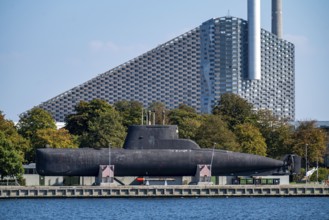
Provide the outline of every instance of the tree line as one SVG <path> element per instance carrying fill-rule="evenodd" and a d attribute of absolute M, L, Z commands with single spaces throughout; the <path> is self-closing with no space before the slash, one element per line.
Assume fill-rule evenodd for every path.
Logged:
<path fill-rule="evenodd" d="M 179 137 L 191 139 L 204 148 L 213 148 L 260 155 L 280 159 L 283 155 L 294 153 L 304 158 L 306 153 L 305 148 L 307 148 L 307 155 L 308 161 L 312 166 L 317 162 L 322 163 L 326 152 L 327 134 L 324 130 L 317 128 L 315 121 L 302 121 L 296 129 L 286 119 L 276 117 L 270 110 L 253 110 L 253 106 L 245 100 L 237 95 L 228 93 L 223 95 L 213 109 L 212 114 L 200 114 L 193 108 L 182 103 L 177 109 L 167 110 L 164 104 L 160 102 L 153 102 L 146 112 L 140 102 L 122 100 L 111 105 L 104 100 L 96 99 L 89 102 L 81 101 L 75 107 L 75 112 L 65 117 L 65 127 L 57 130 L 55 122 L 48 112 L 39 108 L 34 108 L 25 115 L 21 115 L 19 121 L 16 126 L 12 121 L 5 119 L 5 115 L 0 111 L 0 171 L 1 177 L 13 175 L 21 178 L 23 170 L 21 164 L 35 162 L 35 152 L 37 148 L 51 147 L 56 148 L 67 148 L 90 147 L 95 148 L 122 147 L 126 134 L 129 125 L 146 124 L 150 118 L 146 119 L 148 110 L 155 116 L 155 124 L 166 124 L 177 125 L 179 129 Z"/>

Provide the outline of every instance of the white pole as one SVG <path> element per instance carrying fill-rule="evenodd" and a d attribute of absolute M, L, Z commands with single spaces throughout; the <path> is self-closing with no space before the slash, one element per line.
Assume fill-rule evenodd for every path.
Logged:
<path fill-rule="evenodd" d="M 305 148 L 305 170 L 306 182 L 307 184 L 307 181 L 308 177 L 306 175 L 308 171 L 307 162 L 307 155 L 308 151 L 307 153 L 308 148 L 307 150 L 308 146 L 306 143 Z"/>

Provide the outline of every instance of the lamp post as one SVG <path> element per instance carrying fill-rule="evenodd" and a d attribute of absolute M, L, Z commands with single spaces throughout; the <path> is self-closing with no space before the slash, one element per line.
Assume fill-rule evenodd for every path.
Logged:
<path fill-rule="evenodd" d="M 142 108 L 141 121 L 141 125 L 143 125 L 144 117 L 144 109 Z"/>
<path fill-rule="evenodd" d="M 162 119 L 162 125 L 165 125 L 165 110 L 163 110 L 162 113 L 162 117 L 163 121 Z"/>
<path fill-rule="evenodd" d="M 109 161 L 109 167 L 111 164 L 111 143 L 108 144 L 109 154 L 109 159 L 108 157 Z"/>
<path fill-rule="evenodd" d="M 148 112 L 148 118 L 147 125 L 151 125 L 152 121 L 152 114 L 150 110 Z"/>
<path fill-rule="evenodd" d="M 152 125 L 155 125 L 155 121 L 156 115 L 155 111 L 156 110 L 152 111 L 153 120 L 151 121 L 153 121 Z"/>
<path fill-rule="evenodd" d="M 113 183 L 114 177 L 113 173 L 114 171 L 114 166 L 111 165 L 111 143 L 109 142 L 109 162 L 108 169 L 109 171 L 108 176 L 109 174 L 108 178 L 108 182 L 107 180 L 108 184 L 109 184 Z"/>

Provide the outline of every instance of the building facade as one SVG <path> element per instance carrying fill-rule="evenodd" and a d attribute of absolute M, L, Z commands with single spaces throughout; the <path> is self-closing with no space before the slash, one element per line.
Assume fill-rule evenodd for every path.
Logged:
<path fill-rule="evenodd" d="M 37 106 L 49 111 L 57 121 L 64 121 L 66 115 L 73 113 L 75 105 L 81 101 L 89 101 L 96 98 L 105 100 L 112 104 L 120 100 L 135 100 L 141 102 L 146 107 L 151 103 L 157 101 L 164 103 L 168 109 L 176 108 L 179 104 L 183 103 L 195 108 L 199 112 L 210 113 L 214 105 L 218 102 L 220 95 L 228 92 L 238 94 L 254 105 L 255 109 L 268 109 L 273 111 L 276 115 L 294 120 L 295 114 L 295 94 L 294 45 L 261 28 L 261 78 L 252 80 L 248 76 L 248 22 L 242 19 L 228 16 L 208 20 L 198 27 L 139 56 L 92 79 Z"/>

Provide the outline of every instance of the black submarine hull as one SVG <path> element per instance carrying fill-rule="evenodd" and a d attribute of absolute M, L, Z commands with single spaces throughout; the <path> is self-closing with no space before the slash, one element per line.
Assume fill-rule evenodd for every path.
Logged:
<path fill-rule="evenodd" d="M 142 126 L 137 125 L 129 127 L 127 136 L 124 144 L 123 149 L 113 148 L 109 148 L 95 149 L 91 148 L 69 149 L 55 149 L 49 148 L 37 149 L 36 156 L 37 161 L 36 165 L 37 171 L 40 175 L 49 176 L 98 176 L 100 165 L 114 165 L 114 176 L 192 176 L 196 175 L 198 165 L 211 165 L 211 172 L 213 176 L 238 175 L 243 175 L 288 173 L 288 167 L 293 168 L 293 172 L 299 169 L 300 165 L 298 157 L 290 156 L 283 161 L 277 160 L 256 155 L 211 149 L 203 149 L 193 141 L 188 139 L 179 139 L 177 126 L 173 125 L 164 125 Z"/>
<path fill-rule="evenodd" d="M 279 173 L 286 170 L 287 165 L 285 161 L 277 160 L 256 155 L 226 151 L 209 149 L 151 149 L 143 150 L 111 149 L 107 148 L 97 149 L 88 148 L 76 149 L 58 149 L 46 148 L 37 150 L 37 162 L 36 166 L 38 174 L 46 176 L 97 176 L 99 171 L 99 165 L 105 165 L 110 164 L 115 166 L 114 175 L 117 176 L 195 176 L 198 164 L 212 164 L 211 172 L 213 176 L 240 175 L 252 175 L 265 173 L 270 174 Z"/>

